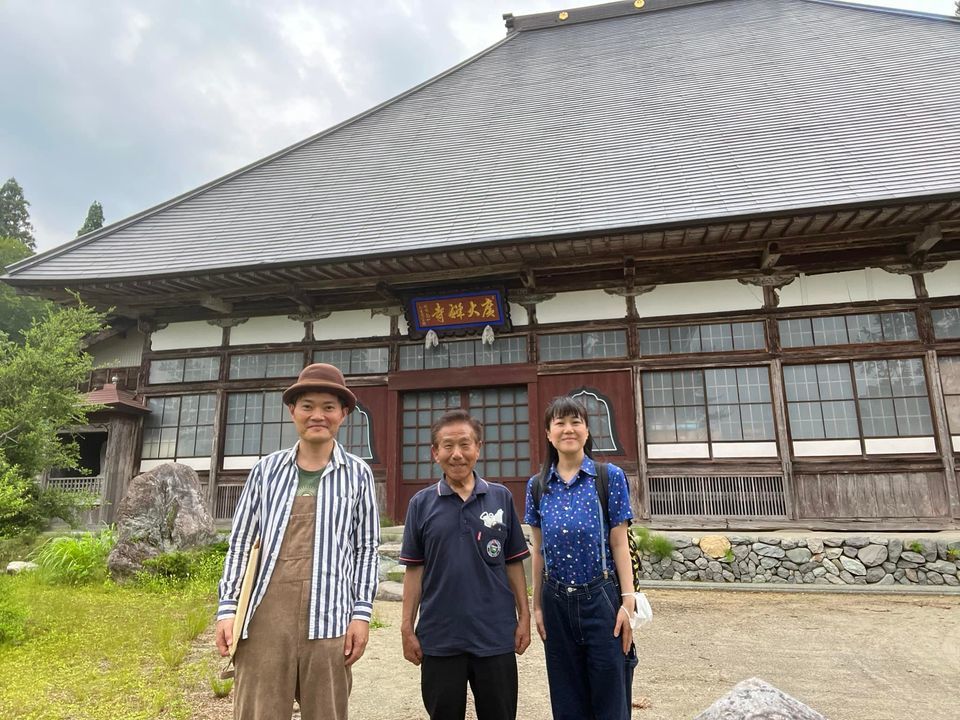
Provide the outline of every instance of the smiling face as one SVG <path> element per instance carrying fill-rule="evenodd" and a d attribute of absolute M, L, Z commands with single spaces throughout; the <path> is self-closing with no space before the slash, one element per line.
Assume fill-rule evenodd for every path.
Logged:
<path fill-rule="evenodd" d="M 589 431 L 585 419 L 577 415 L 564 415 L 566 416 L 552 418 L 546 431 L 547 438 L 560 455 L 578 455 L 582 453 L 588 437 Z"/>
<path fill-rule="evenodd" d="M 331 443 L 335 438 L 340 427 L 347 415 L 347 409 L 337 395 L 324 392 L 308 392 L 299 396 L 294 405 L 288 407 L 293 421 L 302 442 L 314 445 L 323 445 Z"/>
<path fill-rule="evenodd" d="M 469 481 L 479 457 L 482 444 L 478 440 L 474 430 L 468 422 L 457 422 L 440 427 L 435 434 L 435 443 L 432 448 L 433 459 L 438 463 L 443 471 L 449 485 L 454 488 L 463 486 Z"/>

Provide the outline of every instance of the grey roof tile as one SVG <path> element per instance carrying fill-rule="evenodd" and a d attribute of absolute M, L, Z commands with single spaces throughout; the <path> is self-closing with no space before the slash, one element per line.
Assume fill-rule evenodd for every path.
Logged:
<path fill-rule="evenodd" d="M 680 8 L 520 32 L 467 63 L 391 103 L 191 195 L 12 268 L 14 280 L 98 279 L 311 261 L 441 248 L 873 200 L 960 191 L 960 23 L 903 14 L 871 11 L 811 0 L 717 0 Z"/>

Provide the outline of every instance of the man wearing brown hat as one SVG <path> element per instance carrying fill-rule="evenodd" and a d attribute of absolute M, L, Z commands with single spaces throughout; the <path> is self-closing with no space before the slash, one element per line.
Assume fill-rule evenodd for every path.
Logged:
<path fill-rule="evenodd" d="M 229 655 L 242 584 L 253 545 L 259 540 L 260 554 L 235 654 L 236 682 L 234 717 L 242 720 L 291 718 L 294 700 L 298 701 L 303 720 L 346 720 L 352 664 L 362 656 L 366 645 L 378 577 L 379 520 L 372 471 L 363 460 L 347 452 L 335 439 L 341 424 L 356 405 L 356 396 L 346 387 L 342 373 L 332 365 L 318 363 L 307 367 L 282 397 L 300 438 L 294 447 L 263 457 L 250 472 L 235 513 L 220 588 L 216 640 L 221 655 Z"/>

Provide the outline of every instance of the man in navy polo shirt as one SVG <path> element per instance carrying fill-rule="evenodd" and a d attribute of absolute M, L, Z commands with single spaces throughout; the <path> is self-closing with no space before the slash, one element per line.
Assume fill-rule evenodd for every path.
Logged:
<path fill-rule="evenodd" d="M 466 689 L 468 680 L 474 696 L 478 720 L 515 720 L 518 688 L 516 654 L 522 654 L 530 643 L 530 615 L 522 560 L 530 555 L 507 487 L 485 481 L 474 473 L 482 444 L 482 426 L 464 410 L 453 410 L 443 415 L 431 428 L 432 454 L 444 473 L 440 481 L 418 492 L 408 505 L 400 561 L 407 566 L 404 580 L 401 631 L 405 659 L 421 667 L 421 692 L 430 720 L 463 720 L 466 712 Z"/>

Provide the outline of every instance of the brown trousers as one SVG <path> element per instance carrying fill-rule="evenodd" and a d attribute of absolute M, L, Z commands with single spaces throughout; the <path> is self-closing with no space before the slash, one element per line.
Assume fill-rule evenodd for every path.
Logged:
<path fill-rule="evenodd" d="M 248 639 L 239 642 L 235 662 L 236 671 L 235 720 L 274 720 L 292 717 L 294 700 L 299 701 L 302 720 L 348 720 L 348 700 L 352 684 L 351 669 L 344 665 L 344 638 L 308 640 L 308 617 L 311 591 L 316 497 L 298 496 L 294 501 L 292 512 L 266 593 L 249 626 Z"/>

